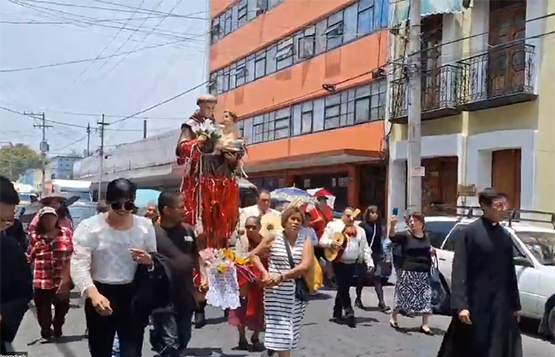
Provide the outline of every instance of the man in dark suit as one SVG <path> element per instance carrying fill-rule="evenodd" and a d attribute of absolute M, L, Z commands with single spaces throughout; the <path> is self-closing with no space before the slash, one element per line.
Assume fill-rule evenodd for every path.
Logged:
<path fill-rule="evenodd" d="M 192 322 L 192 317 L 197 307 L 195 299 L 195 292 L 196 288 L 193 279 L 193 270 L 196 269 L 204 277 L 204 265 L 200 263 L 200 259 L 193 228 L 183 222 L 185 214 L 185 207 L 183 201 L 183 197 L 180 193 L 168 192 L 162 192 L 159 197 L 158 208 L 160 215 L 160 225 L 155 226 L 158 253 L 169 258 L 171 270 L 169 299 L 172 305 L 167 308 L 159 310 L 152 315 L 154 328 L 151 340 L 154 348 L 162 357 L 179 356 L 184 353 L 191 336 Z M 203 277 L 200 281 L 206 281 Z"/>
<path fill-rule="evenodd" d="M 6 230 L 13 224 L 16 206 L 19 204 L 19 196 L 10 180 L 0 175 L 0 294 L 0 354 L 5 354 L 11 351 L 11 343 L 14 339 L 20 324 L 27 309 L 33 293 L 31 271 L 24 251 L 18 242 L 7 234 Z"/>

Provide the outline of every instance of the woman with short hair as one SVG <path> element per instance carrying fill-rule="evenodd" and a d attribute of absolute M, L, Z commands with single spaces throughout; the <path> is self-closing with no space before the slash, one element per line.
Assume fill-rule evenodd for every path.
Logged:
<path fill-rule="evenodd" d="M 395 229 L 397 221 L 396 215 L 391 218 L 389 236 L 392 242 L 401 245 L 403 258 L 402 269 L 395 288 L 395 307 L 390 318 L 390 324 L 393 328 L 398 329 L 398 313 L 401 312 L 410 316 L 422 316 L 422 324 L 420 329 L 424 334 L 433 335 L 428 324 L 430 315 L 432 315 L 432 289 L 430 283 L 430 270 L 432 266 L 432 258 L 433 250 L 424 230 L 425 224 L 424 215 L 415 212 L 406 217 L 407 225 L 410 231 L 397 233 Z"/>
<path fill-rule="evenodd" d="M 265 339 L 265 346 L 272 355 L 275 351 L 279 357 L 290 357 L 298 345 L 301 325 L 307 302 L 296 293 L 296 285 L 302 282 L 303 275 L 309 270 L 314 259 L 312 241 L 300 233 L 305 217 L 303 211 L 297 207 L 291 207 L 282 212 L 281 218 L 284 231 L 273 237 L 265 237 L 258 247 L 252 252 L 255 263 L 262 273 L 265 290 L 264 301 L 266 328 Z M 264 256 L 269 253 L 268 269 L 266 270 L 257 257 Z"/>

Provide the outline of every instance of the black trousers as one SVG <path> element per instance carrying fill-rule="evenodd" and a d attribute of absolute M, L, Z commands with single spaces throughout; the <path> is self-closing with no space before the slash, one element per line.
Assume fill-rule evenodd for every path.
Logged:
<path fill-rule="evenodd" d="M 117 332 L 119 340 L 121 357 L 140 357 L 142 348 L 144 331 L 145 326 L 142 321 L 135 321 L 132 311 L 133 288 L 131 284 L 119 285 L 112 285 L 95 282 L 95 285 L 100 293 L 109 300 L 113 311 L 110 316 L 101 316 L 94 308 L 90 299 L 86 299 L 85 308 L 86 323 L 88 330 L 88 341 L 91 357 L 112 357 L 112 349 L 115 333 Z"/>
<path fill-rule="evenodd" d="M 150 334 L 151 344 L 154 351 L 158 352 L 161 357 L 178 357 L 184 355 L 188 344 L 192 336 L 192 322 L 193 312 L 176 313 L 167 311 L 157 311 L 152 313 L 153 328 Z"/>
<path fill-rule="evenodd" d="M 356 267 L 356 264 L 347 264 L 340 262 L 332 263 L 336 279 L 337 291 L 333 312 L 333 316 L 337 318 L 342 316 L 342 312 L 345 312 L 346 317 L 354 317 L 354 312 L 351 301 L 350 294 L 350 289 L 353 279 Z"/>
<path fill-rule="evenodd" d="M 54 330 L 54 334 L 61 334 L 63 325 L 65 321 L 65 318 L 70 308 L 70 302 L 69 298 L 65 299 L 60 299 L 56 294 L 57 289 L 35 289 L 34 301 L 36 309 L 38 322 L 41 329 L 41 337 L 46 338 L 52 337 L 52 327 Z M 52 305 L 54 305 L 54 318 L 52 315 Z"/>

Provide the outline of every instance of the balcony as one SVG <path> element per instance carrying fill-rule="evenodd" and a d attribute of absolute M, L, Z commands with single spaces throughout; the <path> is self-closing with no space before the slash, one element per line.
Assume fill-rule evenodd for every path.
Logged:
<path fill-rule="evenodd" d="M 468 58 L 459 62 L 462 69 L 464 79 L 461 84 L 458 101 L 460 109 L 464 111 L 475 111 L 536 100 L 537 96 L 534 92 L 533 79 L 533 61 L 535 53 L 534 46 L 525 44 L 523 40 L 519 42 L 495 47 L 485 53 Z"/>
<path fill-rule="evenodd" d="M 421 82 L 422 87 L 421 100 L 421 120 L 428 120 L 455 115 L 462 111 L 457 106 L 457 94 L 462 72 L 460 65 L 445 65 L 443 66 L 424 71 L 423 70 Z M 406 76 L 402 76 L 404 77 L 391 82 L 390 115 L 389 120 L 393 123 L 407 123 L 408 119 L 409 101 L 408 81 Z"/>

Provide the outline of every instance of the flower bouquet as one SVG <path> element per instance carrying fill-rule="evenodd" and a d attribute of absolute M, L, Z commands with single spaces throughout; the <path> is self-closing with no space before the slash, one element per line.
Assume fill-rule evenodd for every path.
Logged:
<path fill-rule="evenodd" d="M 219 140 L 222 136 L 222 132 L 219 126 L 215 125 L 211 122 L 207 120 L 205 122 L 199 123 L 196 129 L 195 133 L 197 137 L 201 136 L 205 136 L 209 139 L 214 141 L 215 142 Z"/>

